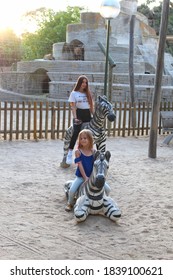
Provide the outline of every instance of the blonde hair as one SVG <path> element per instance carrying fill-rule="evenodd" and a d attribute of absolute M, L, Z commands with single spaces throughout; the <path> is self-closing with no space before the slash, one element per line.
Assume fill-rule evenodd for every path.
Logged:
<path fill-rule="evenodd" d="M 91 149 L 92 151 L 93 147 L 93 137 L 92 132 L 88 129 L 84 129 L 82 130 L 81 130 L 78 136 L 78 148 L 82 148 L 82 146 L 80 142 L 80 138 L 82 134 L 85 134 L 87 138 L 89 141 L 88 149 Z"/>

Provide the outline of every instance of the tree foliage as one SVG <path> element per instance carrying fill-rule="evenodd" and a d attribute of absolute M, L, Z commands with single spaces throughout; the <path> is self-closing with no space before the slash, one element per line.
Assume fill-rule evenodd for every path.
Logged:
<path fill-rule="evenodd" d="M 1 32 L 0 35 L 0 66 L 3 67 L 11 66 L 14 62 L 19 61 L 21 58 L 21 41 L 15 34 L 12 30 L 8 29 L 6 30 Z"/>
<path fill-rule="evenodd" d="M 158 6 L 154 6 L 151 10 L 148 5 L 155 2 L 154 0 L 147 0 L 146 3 L 147 4 L 142 4 L 142 5 L 138 7 L 138 12 L 142 13 L 143 14 L 148 18 L 148 22 L 151 27 L 155 29 L 157 35 L 159 36 L 161 19 L 162 8 L 162 4 L 161 0 Z M 173 25 L 173 4 L 171 3 L 170 2 L 169 17 L 168 22 L 167 35 L 172 35 Z M 173 45 L 172 41 L 168 41 L 167 39 L 166 44 L 166 51 L 172 54 L 173 56 Z"/>
<path fill-rule="evenodd" d="M 55 12 L 51 9 L 42 8 L 26 13 L 23 17 L 27 19 L 27 23 L 37 26 L 36 31 L 31 33 L 27 32 L 22 34 L 21 38 L 18 38 L 12 30 L 6 30 L 0 33 L 0 66 L 11 66 L 15 62 L 22 60 L 32 60 L 38 58 L 43 58 L 45 54 L 52 53 L 52 47 L 54 43 L 66 41 L 66 27 L 68 24 L 80 22 L 80 12 L 84 9 L 80 7 L 72 7 L 68 6 L 66 11 Z"/>
<path fill-rule="evenodd" d="M 36 22 L 38 27 L 37 31 L 34 33 L 26 33 L 22 35 L 22 44 L 23 54 L 22 58 L 28 60 L 36 59 L 37 58 L 42 58 L 46 54 L 52 52 L 52 44 L 59 42 L 66 42 L 66 25 L 73 23 L 78 23 L 80 20 L 80 11 L 83 9 L 79 7 L 70 7 L 68 6 L 66 11 L 61 11 L 57 13 L 50 9 L 48 10 L 44 8 L 39 9 L 34 12 L 29 13 L 26 15 Z"/>
<path fill-rule="evenodd" d="M 31 33 L 27 32 L 22 34 L 21 38 L 18 38 L 12 30 L 7 30 L 3 32 L 0 32 L 0 66 L 9 66 L 13 63 L 21 60 L 32 60 L 38 58 L 43 58 L 45 54 L 52 53 L 52 47 L 54 43 L 66 41 L 66 25 L 74 23 L 80 23 L 80 12 L 84 9 L 80 7 L 72 7 L 68 6 L 65 11 L 56 12 L 51 9 L 42 8 L 29 12 L 24 15 L 25 21 L 27 18 L 28 24 L 34 23 L 37 27 L 36 31 Z M 145 15 L 149 21 L 149 25 L 155 29 L 158 36 L 159 34 L 160 24 L 161 20 L 162 4 L 161 0 L 159 5 L 155 6 L 151 9 L 149 4 L 155 4 L 155 0 L 146 0 L 146 4 L 142 4 L 141 6 L 138 6 L 138 11 Z M 167 34 L 172 36 L 173 22 L 173 4 L 170 2 L 170 8 L 168 26 Z M 173 55 L 173 46 L 172 41 L 167 41 L 166 51 L 168 51 Z"/>

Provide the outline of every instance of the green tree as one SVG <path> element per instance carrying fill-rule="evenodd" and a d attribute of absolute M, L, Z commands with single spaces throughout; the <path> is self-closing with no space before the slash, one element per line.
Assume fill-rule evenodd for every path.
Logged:
<path fill-rule="evenodd" d="M 7 30 L 0 32 L 0 65 L 1 67 L 6 66 L 11 66 L 13 63 L 21 60 L 21 41 L 15 34 L 12 30 L 8 29 Z"/>
<path fill-rule="evenodd" d="M 155 29 L 157 35 L 159 36 L 161 19 L 162 7 L 162 2 L 160 1 L 159 5 L 155 6 L 151 9 L 147 6 L 152 3 L 152 5 L 156 1 L 148 0 L 146 2 L 146 4 L 142 4 L 141 6 L 138 6 L 138 12 L 139 12 L 143 14 L 148 18 L 148 22 L 151 27 Z M 173 25 L 173 4 L 171 3 L 170 5 L 168 22 L 167 35 L 172 35 Z M 168 41 L 167 39 L 166 44 L 166 48 L 165 50 L 173 55 L 173 45 L 172 41 Z"/>
<path fill-rule="evenodd" d="M 148 0 L 146 2 L 146 4 L 142 4 L 141 6 L 138 6 L 138 12 L 142 13 L 144 15 L 148 18 L 148 21 L 149 25 L 155 29 L 157 35 L 159 35 L 160 24 L 161 18 L 162 4 L 161 2 L 158 6 L 154 6 L 152 9 L 149 7 L 149 4 L 153 3 L 156 1 Z"/>
<path fill-rule="evenodd" d="M 80 22 L 80 11 L 84 8 L 76 7 L 70 7 L 68 6 L 66 11 L 63 11 L 56 13 L 53 10 L 49 9 L 42 8 L 32 12 L 28 13 L 26 16 L 33 20 L 37 23 L 38 28 L 36 32 L 32 33 L 26 33 L 22 35 L 22 44 L 23 54 L 22 58 L 26 60 L 30 60 L 38 58 L 42 58 L 46 54 L 52 52 L 52 44 L 59 42 L 66 42 L 66 27 L 68 24 Z"/>

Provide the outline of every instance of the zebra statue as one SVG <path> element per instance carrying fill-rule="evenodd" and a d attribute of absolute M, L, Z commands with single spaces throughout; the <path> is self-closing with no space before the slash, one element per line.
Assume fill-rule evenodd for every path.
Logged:
<path fill-rule="evenodd" d="M 85 184 L 80 186 L 79 190 L 76 195 L 76 202 L 74 206 L 74 215 L 77 222 L 85 221 L 88 215 L 91 214 L 93 215 L 100 214 L 108 218 L 113 221 L 117 221 L 121 216 L 121 212 L 117 205 L 112 198 L 106 195 L 104 186 L 106 181 L 106 178 L 109 166 L 109 161 L 112 154 L 108 151 L 104 152 L 96 151 L 94 158 L 94 162 L 93 169 L 92 173 L 89 179 Z M 67 181 L 64 187 L 65 194 L 68 200 L 68 194 L 72 181 Z"/>
<path fill-rule="evenodd" d="M 93 117 L 89 123 L 83 123 L 81 130 L 85 128 L 91 130 L 93 135 L 94 141 L 98 150 L 105 152 L 106 148 L 106 132 L 104 126 L 106 116 L 108 120 L 112 122 L 115 120 L 116 116 L 113 110 L 113 107 L 111 103 L 107 100 L 106 96 L 98 96 L 98 99 L 96 103 L 95 112 L 94 111 Z M 60 164 L 61 167 L 66 168 L 70 166 L 69 164 L 66 164 L 66 159 L 70 143 L 71 138 L 73 133 L 73 126 L 70 126 L 67 130 L 65 134 L 64 143 L 64 148 L 63 146 L 64 153 L 62 162 Z"/>

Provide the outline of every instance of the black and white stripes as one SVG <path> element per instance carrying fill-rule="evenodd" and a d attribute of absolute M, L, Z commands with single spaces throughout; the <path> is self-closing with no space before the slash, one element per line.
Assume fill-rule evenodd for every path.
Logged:
<path fill-rule="evenodd" d="M 116 116 L 113 110 L 112 104 L 109 102 L 105 96 L 99 96 L 97 102 L 96 101 L 95 111 L 93 117 L 89 123 L 85 123 L 82 125 L 82 129 L 85 128 L 90 129 L 92 132 L 94 140 L 95 145 L 96 143 L 97 150 L 99 150 L 103 152 L 105 152 L 106 148 L 106 132 L 104 127 L 104 123 L 106 118 L 107 117 L 109 121 L 114 121 Z M 67 130 L 65 134 L 64 143 L 64 148 L 63 146 L 64 152 L 63 159 L 61 163 L 61 167 L 67 167 L 66 162 L 66 158 L 68 151 L 70 142 L 73 132 L 73 126 L 72 126 L 67 129 Z"/>
<path fill-rule="evenodd" d="M 76 203 L 74 207 L 74 215 L 77 222 L 81 222 L 85 220 L 89 214 L 94 215 L 100 214 L 107 217 L 115 222 L 121 216 L 121 212 L 117 205 L 112 198 L 106 195 L 105 188 L 106 178 L 109 166 L 109 160 L 111 155 L 109 151 L 107 151 L 104 153 L 97 151 L 95 155 L 93 170 L 88 182 L 83 186 L 80 187 L 77 194 L 77 198 Z M 68 182 L 65 186 L 65 191 L 68 198 L 68 191 L 72 182 Z"/>

